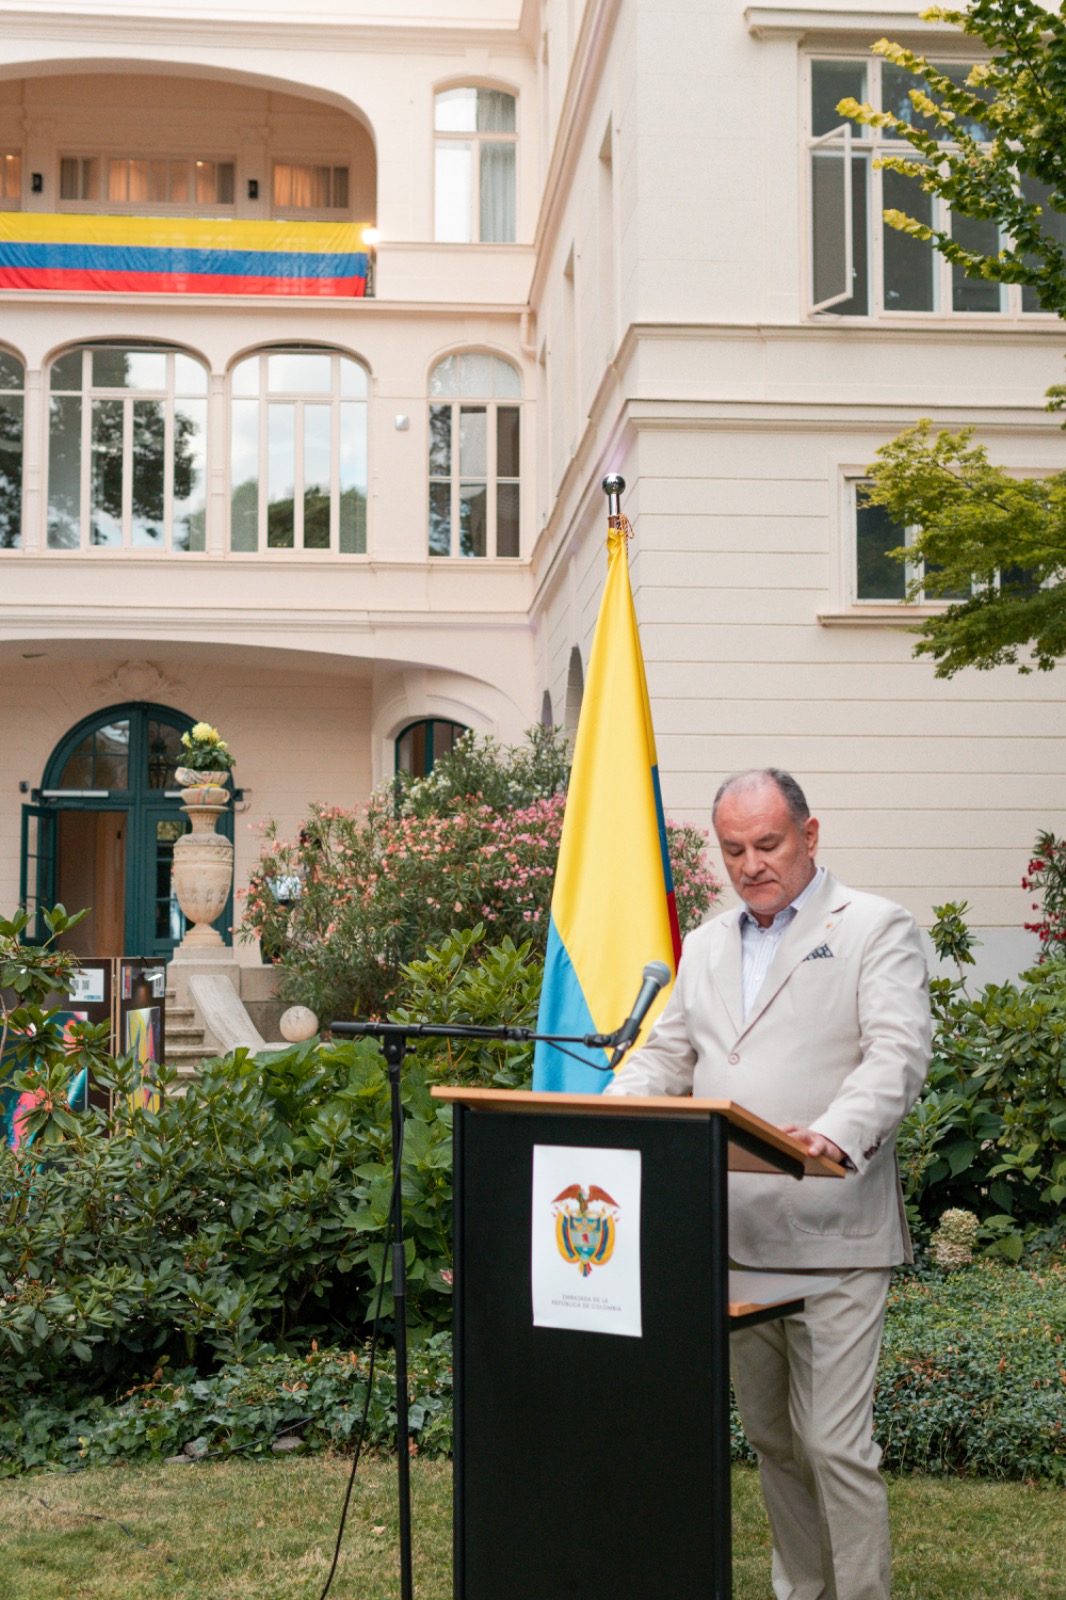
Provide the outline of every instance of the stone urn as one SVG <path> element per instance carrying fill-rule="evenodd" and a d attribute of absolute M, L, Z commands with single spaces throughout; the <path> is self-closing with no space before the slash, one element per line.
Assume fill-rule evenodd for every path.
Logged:
<path fill-rule="evenodd" d="M 224 949 L 223 937 L 211 925 L 224 909 L 228 899 L 233 877 L 233 847 L 231 842 L 216 832 L 217 821 L 230 804 L 230 792 L 225 786 L 228 774 L 224 771 L 201 771 L 179 766 L 175 774 L 184 802 L 182 809 L 190 819 L 191 831 L 178 839 L 174 846 L 173 881 L 178 902 L 189 926 L 177 950 L 186 953 Z"/>

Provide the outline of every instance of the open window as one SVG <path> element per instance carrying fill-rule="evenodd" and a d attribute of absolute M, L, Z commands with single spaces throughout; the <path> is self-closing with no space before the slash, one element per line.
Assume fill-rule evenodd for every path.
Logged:
<path fill-rule="evenodd" d="M 812 142 L 811 149 L 811 243 L 812 311 L 819 312 L 833 308 L 853 298 L 855 276 L 854 245 L 855 221 L 851 126 L 843 123 Z"/>

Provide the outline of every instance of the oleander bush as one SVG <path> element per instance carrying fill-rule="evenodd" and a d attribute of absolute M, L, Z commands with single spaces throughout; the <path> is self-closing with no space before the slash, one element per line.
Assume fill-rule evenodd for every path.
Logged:
<path fill-rule="evenodd" d="M 481 927 L 488 942 L 531 940 L 533 950 L 543 956 L 547 938 L 551 893 L 564 814 L 567 761 L 565 738 L 556 730 L 534 729 L 523 746 L 511 749 L 469 734 L 421 780 L 403 776 L 378 788 L 362 812 L 315 804 L 295 840 L 282 840 L 271 823 L 245 899 L 241 936 L 255 937 L 281 968 L 281 997 L 309 1006 L 324 1021 L 354 1014 L 379 1016 L 403 1002 L 404 966 L 422 959 L 454 929 Z M 699 924 L 721 890 L 705 859 L 706 833 L 692 826 L 667 821 L 667 835 L 682 933 Z"/>

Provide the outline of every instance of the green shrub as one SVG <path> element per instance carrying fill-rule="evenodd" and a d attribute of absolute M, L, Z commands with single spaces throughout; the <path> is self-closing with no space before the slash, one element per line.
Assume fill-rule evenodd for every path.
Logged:
<path fill-rule="evenodd" d="M 46 1466 L 103 1464 L 109 1461 L 176 1455 L 187 1447 L 196 1454 L 269 1453 L 274 1439 L 282 1433 L 299 1434 L 308 1450 L 353 1446 L 366 1402 L 369 1350 L 361 1346 L 358 1350 L 314 1349 L 305 1355 L 265 1353 L 205 1377 L 192 1367 L 170 1375 L 164 1368 L 118 1403 L 109 1406 L 99 1398 L 66 1408 L 47 1397 L 34 1398 L 16 1414 L 0 1419 L 0 1474 Z M 419 1453 L 434 1457 L 449 1455 L 452 1441 L 451 1342 L 448 1334 L 437 1334 L 412 1354 L 409 1366 L 409 1421 Z M 371 1449 L 392 1450 L 396 1423 L 396 1378 L 393 1351 L 378 1349 L 365 1443 Z"/>
<path fill-rule="evenodd" d="M 882 1466 L 893 1472 L 962 1473 L 1001 1479 L 1039 1479 L 1066 1483 L 1066 1267 L 1053 1264 L 1038 1272 L 986 1260 L 954 1272 L 902 1270 L 894 1275 L 890 1290 L 874 1406 L 875 1436 L 884 1453 Z M 755 1461 L 734 1408 L 730 1422 L 734 1460 Z"/>
<path fill-rule="evenodd" d="M 933 1057 L 926 1089 L 900 1130 L 899 1151 L 909 1216 L 917 1238 L 926 1239 L 945 1209 L 958 1208 L 973 1212 L 980 1222 L 984 1251 L 1019 1260 L 1027 1243 L 1042 1249 L 1066 1238 L 1061 1205 L 1066 1196 L 1066 962 L 1061 957 L 1039 964 L 1016 984 L 988 985 L 978 996 L 969 995 L 964 980 L 937 979 L 931 986 L 934 1026 Z M 972 961 L 972 938 L 965 926 L 966 905 L 938 907 L 933 937 L 942 956 L 956 959 L 960 971 Z"/>
<path fill-rule="evenodd" d="M 1039 1478 L 1066 1483 L 1066 1267 L 1053 1264 L 1038 1272 L 985 1262 L 949 1274 L 900 1275 L 891 1290 L 875 1408 L 876 1432 L 888 1466 L 895 1471 L 966 1472 L 993 1478 Z"/>
<path fill-rule="evenodd" d="M 244 1055 L 205 1064 L 201 1081 L 175 1096 L 173 1073 L 161 1068 L 162 1103 L 156 1112 L 129 1104 L 130 1070 L 117 1063 L 100 1071 L 98 1080 L 113 1088 L 114 1113 L 91 1111 L 76 1117 L 77 1131 L 40 1158 L 36 1146 L 0 1152 L 0 1408 L 23 1406 L 27 1394 L 79 1380 L 103 1389 L 144 1374 L 164 1353 L 182 1364 L 240 1360 L 260 1344 L 357 1337 L 379 1278 L 390 1187 L 388 1088 L 383 1063 L 372 1041 L 326 1046 L 307 1044 L 257 1059 Z M 450 1110 L 429 1099 L 429 1068 L 413 1060 L 404 1073 L 406 1243 L 411 1323 L 428 1332 L 449 1320 L 450 1212 Z M 385 1289 L 384 1312 L 391 1316 L 391 1294 Z"/>
<path fill-rule="evenodd" d="M 44 1131 L 56 1134 L 42 1163 L 40 1144 L 0 1151 L 0 1414 L 53 1387 L 108 1393 L 137 1379 L 164 1357 L 178 1365 L 243 1361 L 260 1348 L 360 1338 L 377 1298 L 391 1184 L 389 1093 L 384 1064 L 374 1040 L 322 1045 L 313 1041 L 261 1057 L 237 1056 L 205 1063 L 201 1079 L 177 1096 L 173 1071 L 159 1069 L 162 1103 L 155 1111 L 129 1103 L 135 1066 L 96 1058 L 96 1082 L 112 1089 L 113 1113 L 51 1114 Z M 429 1096 L 434 1082 L 522 1086 L 532 1071 L 532 1046 L 426 1040 L 418 1043 L 403 1069 L 405 1242 L 409 1320 L 416 1343 L 451 1323 L 451 1110 Z M 402 972 L 406 1004 L 397 1019 L 529 1026 L 535 1023 L 542 965 L 530 942 L 484 947 L 482 928 L 454 933 Z M 48 1084 L 60 1110 L 73 1065 L 59 1048 L 57 1059 L 28 1070 L 20 1080 L 32 1088 Z M 382 1309 L 387 1325 L 393 1310 L 388 1263 Z"/>
<path fill-rule="evenodd" d="M 1066 1481 L 1066 1269 L 1056 1265 L 1039 1272 L 987 1262 L 950 1273 L 901 1271 L 891 1285 L 875 1403 L 875 1429 L 888 1470 Z M 97 1399 L 67 1405 L 39 1394 L 0 1418 L 0 1471 L 171 1455 L 192 1444 L 198 1452 L 267 1451 L 279 1431 L 298 1431 L 309 1449 L 351 1446 L 366 1397 L 367 1350 L 331 1349 L 293 1354 L 263 1352 L 206 1376 L 191 1369 L 169 1374 L 165 1367 L 114 1406 Z M 450 1335 L 439 1332 L 412 1353 L 410 1390 L 412 1426 L 419 1451 L 433 1456 L 449 1453 L 452 1433 Z M 395 1430 L 395 1371 L 390 1350 L 379 1351 L 367 1438 L 372 1448 L 392 1450 Z M 733 1413 L 734 1457 L 753 1459 Z"/>
<path fill-rule="evenodd" d="M 508 938 L 486 951 L 483 945 L 484 929 L 480 925 L 471 930 L 453 932 L 437 948 L 430 948 L 425 959 L 403 966 L 403 1004 L 389 1015 L 396 1021 L 487 1026 L 536 1027 L 544 961 L 528 939 L 518 947 Z M 467 1086 L 529 1088 L 532 1080 L 533 1045 L 495 1044 L 486 1040 L 418 1040 L 414 1051 L 440 1081 Z"/>

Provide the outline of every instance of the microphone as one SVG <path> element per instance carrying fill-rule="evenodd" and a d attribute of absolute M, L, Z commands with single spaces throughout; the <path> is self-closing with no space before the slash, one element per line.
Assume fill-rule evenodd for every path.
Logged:
<path fill-rule="evenodd" d="M 610 1064 L 611 1069 L 617 1066 L 626 1052 L 632 1045 L 654 1000 L 664 985 L 670 981 L 672 975 L 669 967 L 664 962 L 652 961 L 643 968 L 642 985 L 629 1016 L 614 1036 L 615 1049 Z"/>

